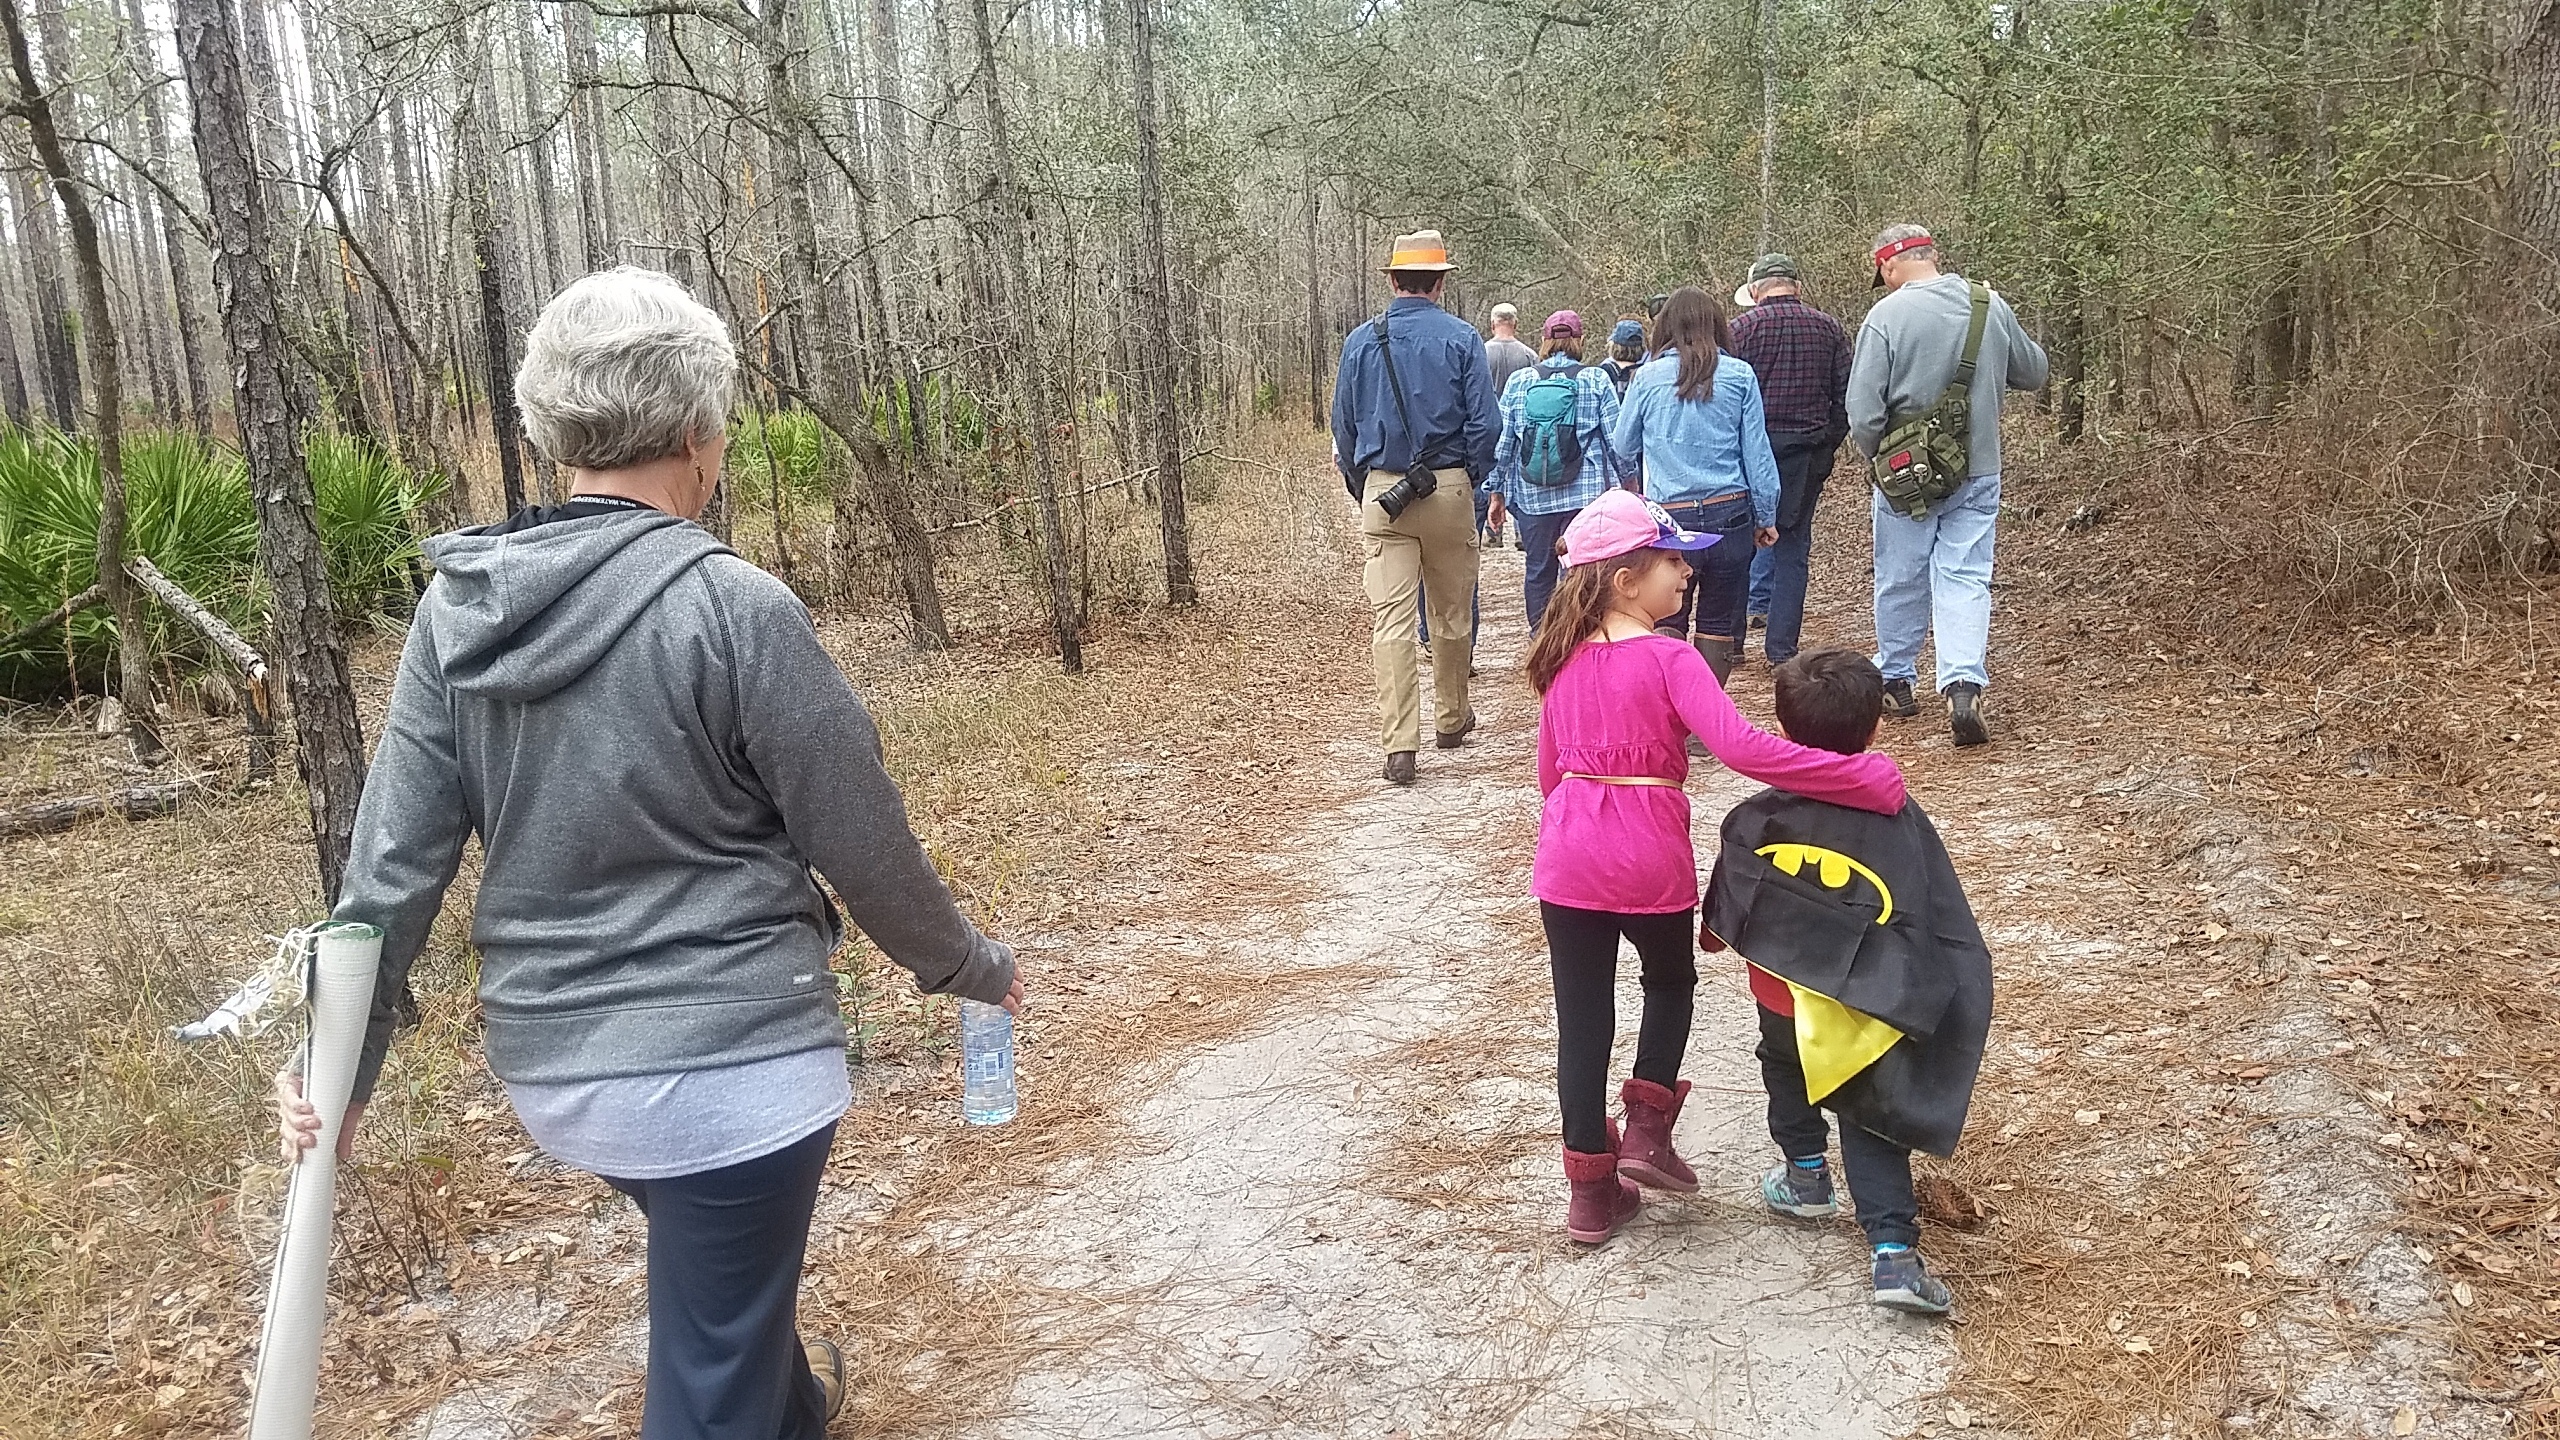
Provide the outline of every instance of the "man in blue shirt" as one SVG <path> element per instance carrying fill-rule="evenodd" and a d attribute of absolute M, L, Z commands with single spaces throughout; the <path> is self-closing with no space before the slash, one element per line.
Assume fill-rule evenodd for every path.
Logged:
<path fill-rule="evenodd" d="M 1477 583 L 1478 537 L 1472 492 L 1492 472 L 1498 421 L 1484 343 L 1469 324 L 1439 307 L 1438 296 L 1453 264 L 1438 230 L 1397 237 L 1385 269 L 1395 296 L 1383 317 L 1354 329 L 1343 345 L 1332 412 L 1334 452 L 1348 490 L 1361 507 L 1365 591 L 1373 608 L 1373 653 L 1387 782 L 1410 785 L 1415 777 L 1421 715 L 1412 636 L 1428 591 L 1437 748 L 1456 749 L 1477 724 L 1467 697 L 1473 635 L 1471 604 Z M 1429 466 L 1437 486 L 1392 516 L 1377 501 L 1418 466 Z"/>
<path fill-rule="evenodd" d="M 1582 364 L 1583 323 L 1577 313 L 1566 309 L 1552 314 L 1542 328 L 1543 358 L 1534 366 L 1515 374 L 1500 395 L 1501 435 L 1496 447 L 1490 518 L 1498 529 L 1506 513 L 1516 514 L 1526 555 L 1524 595 L 1530 629 L 1538 625 L 1562 571 L 1554 546 L 1574 516 L 1608 489 L 1634 474 L 1631 464 L 1622 469 L 1611 453 L 1611 437 L 1621 410 L 1617 390 L 1606 369 Z M 1538 473 L 1536 450 L 1544 443 L 1552 460 L 1559 446 L 1541 437 L 1531 414 L 1532 390 L 1543 381 L 1571 391 L 1572 414 L 1568 420 L 1559 415 L 1555 428 L 1571 426 L 1571 460 L 1547 473 Z"/>

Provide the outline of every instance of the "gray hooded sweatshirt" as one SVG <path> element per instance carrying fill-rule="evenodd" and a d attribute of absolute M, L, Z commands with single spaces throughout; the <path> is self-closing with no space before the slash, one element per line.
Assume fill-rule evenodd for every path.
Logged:
<path fill-rule="evenodd" d="M 641 508 L 500 534 L 466 530 L 425 543 L 437 573 L 409 630 L 384 734 L 367 775 L 336 920 L 378 924 L 386 937 L 354 1095 L 371 1095 L 392 1033 L 392 1004 L 435 919 L 469 833 L 480 834 L 485 861 L 472 920 L 489 1064 L 503 1081 L 542 1084 L 730 1066 L 844 1043 L 830 959 L 841 929 L 811 870 L 826 876 L 863 932 L 926 991 L 1000 1002 L 1013 980 L 1013 956 L 966 921 L 925 856 L 881 760 L 877 731 L 793 593 L 688 520 Z"/>

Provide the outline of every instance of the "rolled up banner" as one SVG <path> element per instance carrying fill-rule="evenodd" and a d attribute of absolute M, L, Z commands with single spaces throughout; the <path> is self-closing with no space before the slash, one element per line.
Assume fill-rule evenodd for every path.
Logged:
<path fill-rule="evenodd" d="M 253 1383 L 250 1440 L 308 1440 L 312 1433 L 332 1239 L 338 1141 L 369 1016 L 382 939 L 377 927 L 335 923 L 318 930 L 308 983 L 310 1018 L 303 1051 L 304 1094 L 317 1111 L 321 1126 L 317 1143 L 293 1164 Z"/>

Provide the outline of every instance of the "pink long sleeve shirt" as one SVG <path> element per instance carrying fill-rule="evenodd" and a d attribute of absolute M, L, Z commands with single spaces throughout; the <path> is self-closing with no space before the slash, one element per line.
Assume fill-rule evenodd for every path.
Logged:
<path fill-rule="evenodd" d="M 1573 775 L 1686 780 L 1690 764 L 1684 740 L 1694 732 L 1714 756 L 1737 773 L 1799 795 L 1887 814 L 1899 812 L 1907 792 L 1895 760 L 1875 751 L 1852 756 L 1812 749 L 1758 730 L 1741 716 L 1702 658 L 1689 644 L 1657 634 L 1612 642 L 1588 641 L 1567 663 L 1544 698 L 1539 735 L 1539 784 L 1545 800 L 1531 884 L 1536 898 L 1567 907 L 1623 913 L 1669 913 L 1697 905 L 1700 891 L 1686 792 L 1669 786 L 1610 784 Z"/>

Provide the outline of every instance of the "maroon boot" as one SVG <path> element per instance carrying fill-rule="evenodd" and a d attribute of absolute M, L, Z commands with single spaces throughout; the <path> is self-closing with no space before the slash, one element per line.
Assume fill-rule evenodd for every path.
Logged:
<path fill-rule="evenodd" d="M 1696 1191 L 1698 1181 L 1691 1167 L 1673 1150 L 1673 1127 L 1691 1089 L 1690 1081 L 1680 1080 L 1673 1089 L 1637 1078 L 1628 1078 L 1621 1091 L 1625 1110 L 1625 1131 L 1617 1156 L 1617 1172 L 1647 1187 L 1683 1193 Z"/>
<path fill-rule="evenodd" d="M 1586 1244 L 1600 1244 L 1641 1208 L 1641 1196 L 1635 1183 L 1620 1176 L 1618 1155 L 1608 1152 L 1594 1154 L 1565 1149 L 1562 1160 L 1571 1187 L 1566 1229 L 1571 1240 Z M 1612 1122 L 1609 1135 L 1614 1150 L 1618 1143 L 1617 1127 Z"/>

